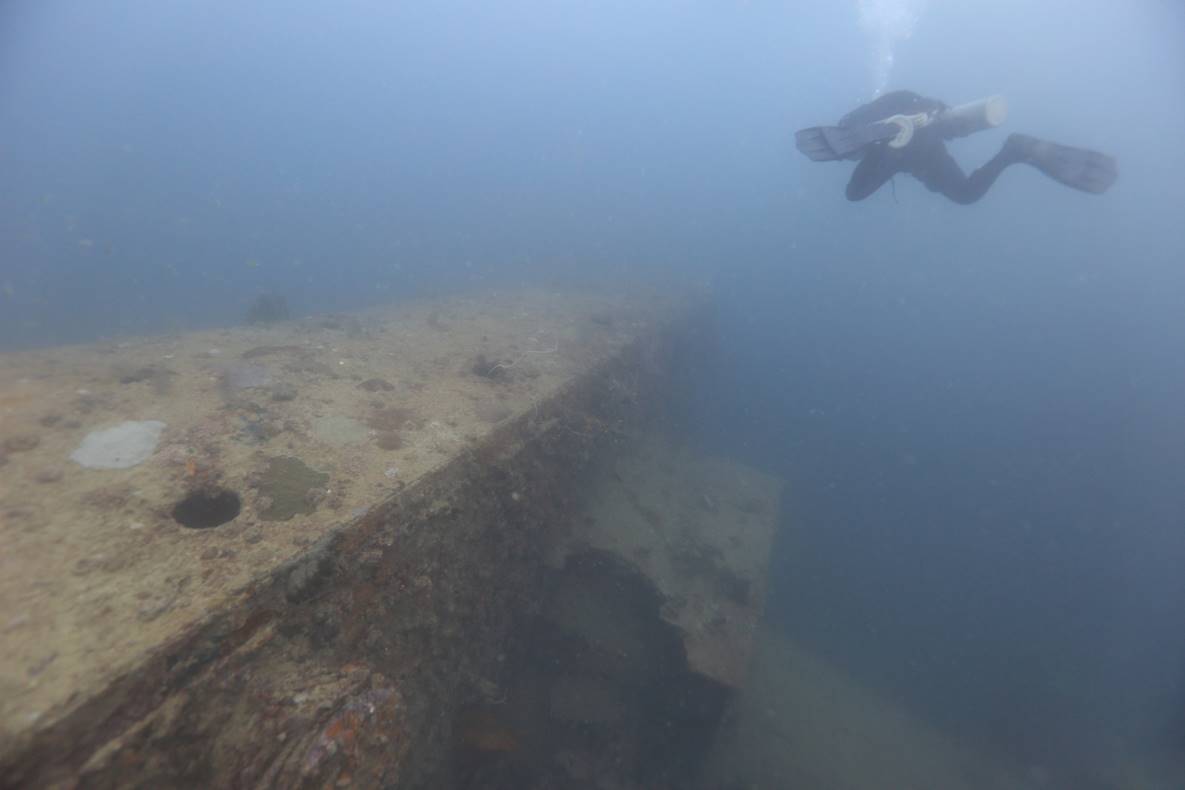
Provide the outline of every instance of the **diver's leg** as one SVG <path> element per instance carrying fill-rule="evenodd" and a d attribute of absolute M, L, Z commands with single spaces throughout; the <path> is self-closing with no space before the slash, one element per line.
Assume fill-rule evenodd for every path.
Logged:
<path fill-rule="evenodd" d="M 873 194 L 898 171 L 898 163 L 879 149 L 874 149 L 867 152 L 857 165 L 846 187 L 846 196 L 849 201 L 861 201 Z"/>
<path fill-rule="evenodd" d="M 909 172 L 917 178 L 931 191 L 939 192 L 955 202 L 964 205 L 974 203 L 984 196 L 1005 168 L 1022 160 L 1020 150 L 1011 143 L 1011 138 L 996 156 L 967 176 L 943 145 L 936 145 L 912 163 Z"/>

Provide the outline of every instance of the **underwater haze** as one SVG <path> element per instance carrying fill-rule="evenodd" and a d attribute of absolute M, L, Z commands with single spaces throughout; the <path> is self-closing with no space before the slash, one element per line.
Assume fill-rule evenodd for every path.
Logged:
<path fill-rule="evenodd" d="M 422 2 L 5 1 L 0 12 L 0 351 L 238 324 L 259 293 L 278 294 L 300 315 L 515 283 L 612 283 L 626 276 L 711 284 L 720 341 L 687 379 L 682 413 L 698 443 L 772 471 L 787 480 L 767 617 L 795 640 L 940 728 L 1027 763 L 1046 787 L 1091 787 L 1118 764 L 1185 756 L 1185 6 L 1172 0 L 898 0 L 811 3 L 731 0 Z M 813 163 L 795 149 L 794 131 L 835 121 L 876 94 L 903 88 L 955 104 L 1001 93 L 1010 104 L 1006 125 L 948 145 L 966 171 L 983 164 L 1015 130 L 1116 156 L 1120 179 L 1103 196 L 1074 192 L 1029 167 L 1010 167 L 978 204 L 957 206 L 904 174 L 861 203 L 844 199 L 852 162 Z"/>

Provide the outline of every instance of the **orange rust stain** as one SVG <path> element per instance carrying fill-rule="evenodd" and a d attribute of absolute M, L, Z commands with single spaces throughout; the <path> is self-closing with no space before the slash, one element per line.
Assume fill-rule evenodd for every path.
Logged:
<path fill-rule="evenodd" d="M 349 754 L 353 753 L 358 731 L 362 723 L 358 715 L 352 711 L 348 711 L 332 721 L 324 732 L 324 737 L 336 741 L 343 751 Z"/>

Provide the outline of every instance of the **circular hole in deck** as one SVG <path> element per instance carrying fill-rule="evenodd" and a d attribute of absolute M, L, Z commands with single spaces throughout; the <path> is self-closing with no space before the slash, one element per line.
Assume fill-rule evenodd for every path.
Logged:
<path fill-rule="evenodd" d="M 195 491 L 176 504 L 172 512 L 173 518 L 184 527 L 195 529 L 204 529 L 216 527 L 233 520 L 240 512 L 241 504 L 239 496 L 234 492 L 224 489 Z"/>

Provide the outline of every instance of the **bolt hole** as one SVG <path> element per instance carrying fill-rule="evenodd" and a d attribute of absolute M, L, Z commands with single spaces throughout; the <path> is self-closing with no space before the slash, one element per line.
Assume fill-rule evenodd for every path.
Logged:
<path fill-rule="evenodd" d="M 193 529 L 204 529 L 216 527 L 233 520 L 240 513 L 241 505 L 239 496 L 234 492 L 224 489 L 195 491 L 174 506 L 172 513 L 174 519 L 182 526 Z"/>

